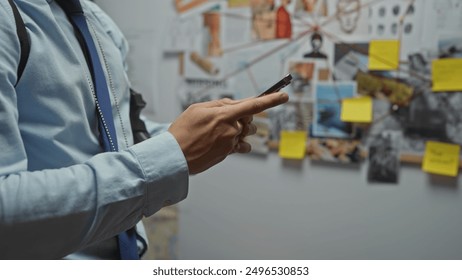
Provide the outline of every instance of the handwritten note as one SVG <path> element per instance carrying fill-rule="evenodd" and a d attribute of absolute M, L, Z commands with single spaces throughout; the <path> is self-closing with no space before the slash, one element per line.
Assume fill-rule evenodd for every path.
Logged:
<path fill-rule="evenodd" d="M 440 59 L 432 61 L 432 77 L 433 85 L 432 90 L 436 92 L 439 91 L 457 91 L 462 90 L 462 58 L 449 58 L 447 59 Z"/>
<path fill-rule="evenodd" d="M 306 151 L 307 131 L 281 131 L 281 136 L 279 144 L 279 157 L 287 159 L 304 159 Z"/>
<path fill-rule="evenodd" d="M 349 122 L 370 123 L 372 120 L 372 100 L 370 97 L 366 96 L 367 97 L 351 98 L 343 99 L 342 101 L 341 116 L 341 120 L 345 122 Z"/>
<path fill-rule="evenodd" d="M 422 169 L 427 172 L 440 175 L 451 176 L 457 176 L 459 167 L 460 147 L 459 145 L 443 143 L 439 142 L 429 141 L 426 144 L 426 148 L 423 163 Z"/>
<path fill-rule="evenodd" d="M 399 65 L 400 42 L 397 40 L 371 40 L 369 46 L 369 70 L 394 70 L 398 69 Z"/>

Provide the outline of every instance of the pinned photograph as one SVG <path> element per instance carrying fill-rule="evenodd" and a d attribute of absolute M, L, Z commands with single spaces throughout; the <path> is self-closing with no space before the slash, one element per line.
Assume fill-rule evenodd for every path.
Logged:
<path fill-rule="evenodd" d="M 439 56 L 439 58 L 462 58 L 462 36 L 460 35 L 458 36 L 445 36 L 441 38 L 438 42 Z"/>
<path fill-rule="evenodd" d="M 373 97 L 379 99 L 387 99 L 393 104 L 400 106 L 408 106 L 410 103 L 414 93 L 414 88 L 401 81 L 397 79 L 386 78 L 362 72 L 357 72 L 356 78 L 358 89 L 358 93 L 361 95 L 365 95 Z"/>
<path fill-rule="evenodd" d="M 369 158 L 368 181 L 371 182 L 398 183 L 400 162 L 400 132 L 396 131 L 385 131 L 372 139 L 369 150 Z"/>
<path fill-rule="evenodd" d="M 322 161 L 346 164 L 353 164 L 362 162 L 364 159 L 366 154 L 364 148 L 359 140 L 326 139 L 310 139 L 308 145 L 308 155 L 311 160 L 318 161 Z"/>
<path fill-rule="evenodd" d="M 351 34 L 357 29 L 362 10 L 361 4 L 361 0 L 337 0 L 336 5 L 336 18 L 341 29 L 344 33 Z"/>
<path fill-rule="evenodd" d="M 304 58 L 321 59 L 326 59 L 328 58 L 327 54 L 323 51 L 323 36 L 318 32 L 314 32 L 311 36 L 311 41 L 310 39 L 311 45 L 311 51 L 303 55 Z"/>
<path fill-rule="evenodd" d="M 410 105 L 408 118 L 403 124 L 403 128 L 405 135 L 412 137 L 417 137 L 425 139 L 430 139 L 450 142 L 451 143 L 462 144 L 462 95 L 459 93 L 441 93 L 435 94 L 431 92 L 424 92 L 416 97 Z"/>
<path fill-rule="evenodd" d="M 323 29 L 343 39 L 348 38 L 348 36 L 363 36 L 368 35 L 368 21 L 369 23 L 368 12 L 366 6 L 366 0 L 327 0 L 328 17 L 329 21 L 325 24 Z"/>
<path fill-rule="evenodd" d="M 298 60 L 288 61 L 288 71 L 293 77 L 291 84 L 285 89 L 289 95 L 295 97 L 299 99 L 308 100 L 313 100 L 313 83 L 315 71 L 315 63 L 313 62 Z"/>
<path fill-rule="evenodd" d="M 225 98 L 234 99 L 234 91 L 232 85 L 232 80 L 224 81 L 216 81 L 204 79 L 182 79 L 179 83 L 177 90 L 178 95 L 182 108 L 185 109 L 191 105 L 195 103 L 203 102 Z"/>
<path fill-rule="evenodd" d="M 271 129 L 270 140 L 279 141 L 281 131 L 308 131 L 308 128 L 312 122 L 313 118 L 313 104 L 310 102 L 290 102 L 283 105 L 274 108 L 269 111 L 269 116 L 271 123 Z"/>
<path fill-rule="evenodd" d="M 315 87 L 315 97 L 314 120 L 312 131 L 312 136 L 320 138 L 341 138 L 348 139 L 352 137 L 354 132 L 352 123 L 346 123 L 341 121 L 341 100 L 345 98 L 351 98 L 356 96 L 356 83 L 352 82 L 337 82 L 332 83 L 318 82 Z"/>
<path fill-rule="evenodd" d="M 344 81 L 353 80 L 356 75 L 359 71 L 368 72 L 368 63 L 369 59 L 368 55 L 369 51 L 369 43 L 364 43 L 358 42 L 356 43 L 341 43 L 335 44 L 334 49 L 334 75 L 335 79 Z"/>
<path fill-rule="evenodd" d="M 252 25 L 253 35 L 256 40 L 271 40 L 276 38 L 276 9 L 274 1 L 258 0 L 251 0 L 252 20 Z"/>
<path fill-rule="evenodd" d="M 225 58 L 221 57 L 216 57 L 208 56 L 197 51 L 193 51 L 189 52 L 186 52 L 184 58 L 184 76 L 188 79 L 220 80 L 225 74 L 223 69 L 226 69 L 225 66 L 226 65 Z"/>

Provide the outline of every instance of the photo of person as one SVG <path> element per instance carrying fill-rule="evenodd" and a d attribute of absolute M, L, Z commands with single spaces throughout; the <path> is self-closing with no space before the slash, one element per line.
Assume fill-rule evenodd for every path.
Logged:
<path fill-rule="evenodd" d="M 311 45 L 312 49 L 311 52 L 304 54 L 303 58 L 312 58 L 323 59 L 327 59 L 327 55 L 321 51 L 323 43 L 323 39 L 322 35 L 318 32 L 314 32 L 311 36 Z"/>
<path fill-rule="evenodd" d="M 349 43 L 339 43 L 335 44 L 334 49 L 334 75 L 335 79 L 344 81 L 353 80 L 358 72 L 359 71 L 366 73 L 368 72 L 369 50 L 369 43 L 357 42 L 351 42 Z"/>
<path fill-rule="evenodd" d="M 252 13 L 252 27 L 253 35 L 256 40 L 270 40 L 275 39 L 276 33 L 276 17 L 275 4 L 274 0 L 251 0 L 250 4 Z"/>

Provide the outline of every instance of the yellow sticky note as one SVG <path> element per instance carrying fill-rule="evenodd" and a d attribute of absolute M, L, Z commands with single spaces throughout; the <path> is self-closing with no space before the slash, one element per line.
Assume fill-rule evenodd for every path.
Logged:
<path fill-rule="evenodd" d="M 306 151 L 307 131 L 281 131 L 281 135 L 279 145 L 279 157 L 287 159 L 304 159 Z"/>
<path fill-rule="evenodd" d="M 366 97 L 352 98 L 347 98 L 342 100 L 341 115 L 341 120 L 345 122 L 349 122 L 370 123 L 372 120 L 372 114 L 373 110 L 372 109 L 373 105 L 372 104 L 372 99 L 367 96 Z"/>
<path fill-rule="evenodd" d="M 398 40 L 371 40 L 369 46 L 369 70 L 394 70 L 398 69 L 399 65 L 400 43 Z"/>
<path fill-rule="evenodd" d="M 433 84 L 432 91 L 457 91 L 462 90 L 462 58 L 450 58 L 446 59 L 440 59 L 432 61 L 432 78 Z"/>
<path fill-rule="evenodd" d="M 228 7 L 232 8 L 233 7 L 238 7 L 249 6 L 250 2 L 250 0 L 228 0 Z"/>
<path fill-rule="evenodd" d="M 426 148 L 423 163 L 422 169 L 427 172 L 441 175 L 452 176 L 454 177 L 457 176 L 459 167 L 460 147 L 459 145 L 443 143 L 439 142 L 429 141 L 426 144 Z"/>

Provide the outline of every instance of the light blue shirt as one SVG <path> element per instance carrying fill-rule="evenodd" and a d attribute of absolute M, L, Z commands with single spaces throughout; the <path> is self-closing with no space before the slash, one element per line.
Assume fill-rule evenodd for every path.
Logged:
<path fill-rule="evenodd" d="M 119 30 L 108 16 L 90 1 L 81 1 L 104 68 L 109 87 L 120 152 L 103 153 L 98 140 L 99 134 L 91 78 L 85 59 L 72 27 L 65 14 L 56 3 L 50 0 L 15 0 L 25 22 L 31 43 L 30 55 L 22 78 L 15 89 L 20 52 L 20 48 L 12 11 L 6 0 L 0 0 L 0 258 L 52 259 L 57 258 L 117 258 L 117 244 L 115 236 L 120 232 L 134 226 L 145 216 L 150 216 L 164 206 L 178 202 L 186 197 L 188 188 L 188 168 L 183 154 L 175 139 L 164 126 L 148 124 L 153 137 L 134 146 L 129 117 L 129 83 L 125 70 L 125 56 L 127 52 L 127 43 Z"/>

